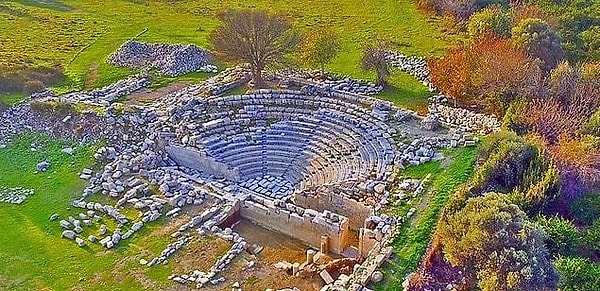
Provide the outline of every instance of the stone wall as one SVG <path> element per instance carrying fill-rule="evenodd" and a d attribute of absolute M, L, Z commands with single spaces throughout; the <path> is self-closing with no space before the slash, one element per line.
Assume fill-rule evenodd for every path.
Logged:
<path fill-rule="evenodd" d="M 346 217 L 349 219 L 349 228 L 353 230 L 358 230 L 363 226 L 365 219 L 372 214 L 372 208 L 365 204 L 352 199 L 341 194 L 338 194 L 332 191 L 324 191 L 317 193 L 307 193 L 305 192 L 295 193 L 293 197 L 294 202 L 299 206 L 320 211 L 328 210 Z"/>
<path fill-rule="evenodd" d="M 232 181 L 239 181 L 239 175 L 238 171 L 229 169 L 225 164 L 216 161 L 211 157 L 207 156 L 200 152 L 190 148 L 173 145 L 169 145 L 165 147 L 165 149 L 171 159 L 173 159 L 178 165 L 190 168 L 208 172 L 215 175 L 222 176 Z"/>
<path fill-rule="evenodd" d="M 339 219 L 336 223 L 328 218 L 328 212 L 319 212 L 309 209 L 300 209 L 296 207 L 296 211 L 292 211 L 268 204 L 262 204 L 252 201 L 244 201 L 241 207 L 240 212 L 241 216 L 250 220 L 267 229 L 284 234 L 301 241 L 314 248 L 321 249 L 322 236 L 328 236 L 327 249 L 334 254 L 342 254 L 348 242 L 348 219 L 337 215 Z"/>

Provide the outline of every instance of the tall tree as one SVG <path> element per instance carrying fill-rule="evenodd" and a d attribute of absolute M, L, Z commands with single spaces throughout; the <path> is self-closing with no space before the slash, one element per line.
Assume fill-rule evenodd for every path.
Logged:
<path fill-rule="evenodd" d="M 219 18 L 223 24 L 213 31 L 209 38 L 214 50 L 221 57 L 226 60 L 248 63 L 251 67 L 254 85 L 259 87 L 263 84 L 262 73 L 267 66 L 280 62 L 283 58 L 295 48 L 298 41 L 297 36 L 292 29 L 291 25 L 282 15 L 270 14 L 264 11 L 254 10 L 245 10 L 235 11 L 229 10 L 219 14 Z"/>
<path fill-rule="evenodd" d="M 380 86 L 384 86 L 387 84 L 387 80 L 391 74 L 388 63 L 387 59 L 388 51 L 389 51 L 388 44 L 384 41 L 378 40 L 373 42 L 369 42 L 364 46 L 362 59 L 361 60 L 361 66 L 364 71 L 373 71 L 377 74 L 376 85 Z"/>
<path fill-rule="evenodd" d="M 317 66 L 320 70 L 321 76 L 324 76 L 325 72 L 325 66 L 332 61 L 341 49 L 341 41 L 335 32 L 329 28 L 324 27 L 313 30 L 306 35 L 301 45 L 299 57 L 300 62 L 308 66 Z"/>

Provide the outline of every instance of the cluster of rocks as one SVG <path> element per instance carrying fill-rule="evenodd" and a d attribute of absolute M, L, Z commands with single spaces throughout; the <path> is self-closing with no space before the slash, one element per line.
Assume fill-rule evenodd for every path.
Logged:
<path fill-rule="evenodd" d="M 91 91 L 80 91 L 58 96 L 50 96 L 39 99 L 44 101 L 63 102 L 74 104 L 79 103 L 100 106 L 108 106 L 122 97 L 144 88 L 151 84 L 151 80 L 149 76 L 145 74 L 138 74 L 119 81 L 99 89 L 95 89 Z"/>
<path fill-rule="evenodd" d="M 323 77 L 319 71 L 301 70 L 287 70 L 277 73 L 276 77 L 282 79 L 281 86 L 285 88 L 295 85 L 310 85 L 318 87 L 358 94 L 369 95 L 377 94 L 383 91 L 383 86 L 378 86 L 371 82 L 363 80 L 354 79 L 348 76 L 338 76 L 327 72 Z"/>
<path fill-rule="evenodd" d="M 79 235 L 84 231 L 83 227 L 91 227 L 95 223 L 99 222 L 102 218 L 93 210 L 89 210 L 85 213 L 79 213 L 78 219 L 70 215 L 67 220 L 63 219 L 59 221 L 59 225 L 64 229 L 65 229 L 62 234 L 62 237 L 72 240 L 75 240 L 77 244 L 81 247 L 88 245 L 82 238 L 79 238 Z M 50 218 L 51 222 L 59 219 L 58 214 L 53 214 Z M 95 236 L 91 235 L 89 239 L 90 242 L 95 242 Z M 107 226 L 102 226 L 105 228 Z"/>
<path fill-rule="evenodd" d="M 466 109 L 450 107 L 445 105 L 433 103 L 429 105 L 429 115 L 443 124 L 461 129 L 468 132 L 474 132 L 484 134 L 494 132 L 499 130 L 501 126 L 501 122 L 496 118 L 492 116 L 471 111 Z"/>
<path fill-rule="evenodd" d="M 128 41 L 122 45 L 119 49 L 109 56 L 107 61 L 114 65 L 121 66 L 133 69 L 147 69 L 156 68 L 160 74 L 171 77 L 182 75 L 190 72 L 199 71 L 217 73 L 217 67 L 210 64 L 213 58 L 210 53 L 194 45 L 154 43 L 144 43 L 136 41 Z"/>
<path fill-rule="evenodd" d="M 80 141 L 86 141 L 97 140 L 106 136 L 104 132 L 107 128 L 103 119 L 94 113 L 85 113 L 74 115 L 65 115 L 49 116 L 45 114 L 41 114 L 33 109 L 29 102 L 23 102 L 9 108 L 0 114 L 0 149 L 5 148 L 11 141 L 12 136 L 28 132 L 38 132 L 43 133 L 51 137 L 69 140 L 76 139 Z M 67 117 L 67 121 L 63 122 Z"/>
<path fill-rule="evenodd" d="M 397 223 L 395 219 L 385 214 L 378 215 L 374 215 L 370 216 L 365 220 L 364 225 L 364 229 L 372 231 L 375 235 L 376 241 L 380 241 L 383 237 L 392 233 L 396 224 Z"/>
<path fill-rule="evenodd" d="M 115 220 L 118 224 L 117 228 L 109 235 L 107 227 L 104 223 L 99 228 L 99 237 L 91 235 L 87 238 L 89 242 L 94 243 L 98 242 L 99 244 L 108 249 L 115 247 L 120 241 L 128 239 L 136 232 L 140 230 L 144 225 L 144 221 L 139 221 L 132 224 L 127 231 L 123 232 L 123 228 L 130 221 L 127 217 L 121 213 L 118 209 L 111 205 L 104 205 L 96 202 L 74 201 L 72 205 L 78 208 L 87 209 L 87 213 L 79 213 L 79 220 L 69 216 L 68 220 L 59 220 L 60 226 L 64 228 L 63 237 L 70 239 L 74 239 L 72 232 L 77 236 L 83 232 L 83 226 L 90 227 L 102 220 L 102 215 L 106 215 Z M 58 216 L 56 214 L 51 217 L 51 220 L 56 220 Z M 79 247 L 87 244 L 78 242 Z"/>
<path fill-rule="evenodd" d="M 44 172 L 48 170 L 50 168 L 51 164 L 47 161 L 43 161 L 41 162 L 36 164 L 36 170 L 39 172 Z"/>
<path fill-rule="evenodd" d="M 436 158 L 435 148 L 439 146 L 439 138 L 435 137 L 436 138 L 427 138 L 417 139 L 413 140 L 410 144 L 398 143 L 398 148 L 402 151 L 402 155 L 399 157 L 399 161 L 402 165 L 406 165 L 417 166 L 424 163 L 428 162 Z"/>
<path fill-rule="evenodd" d="M 212 285 L 217 285 L 225 282 L 225 278 L 217 275 L 228 267 L 235 258 L 245 250 L 247 244 L 244 238 L 235 232 L 233 232 L 231 228 L 222 229 L 216 226 L 212 226 L 210 230 L 216 236 L 232 243 L 231 248 L 220 258 L 216 261 L 208 272 L 204 272 L 200 270 L 195 270 L 188 274 L 180 275 L 173 275 L 168 278 L 181 284 L 192 283 L 196 283 L 196 288 L 201 288 L 205 286 L 209 283 Z M 206 230 L 204 227 L 198 232 L 202 235 L 206 235 Z"/>
<path fill-rule="evenodd" d="M 225 92 L 249 82 L 252 76 L 250 70 L 244 65 L 239 65 L 239 66 L 228 68 L 199 84 L 189 86 L 170 94 L 156 104 L 156 108 L 167 110 L 173 114 L 179 111 L 185 111 L 194 103 L 192 103 L 198 96 L 217 96 L 222 94 Z"/>
<path fill-rule="evenodd" d="M 426 59 L 421 57 L 411 56 L 407 56 L 397 52 L 389 51 L 386 57 L 389 64 L 394 67 L 398 68 L 398 69 L 411 75 L 421 82 L 426 86 L 432 91 L 434 90 L 431 83 Z"/>
<path fill-rule="evenodd" d="M 175 242 L 171 243 L 162 251 L 160 255 L 154 258 L 150 261 L 145 264 L 149 267 L 161 264 L 165 264 L 168 262 L 167 259 L 174 254 L 179 250 L 185 245 L 191 241 L 191 237 L 187 236 L 188 235 L 183 235 L 178 238 Z"/>
<path fill-rule="evenodd" d="M 382 121 L 389 122 L 387 121 L 403 122 L 411 120 L 417 118 L 418 116 L 416 112 L 395 107 L 392 102 L 379 100 L 379 101 L 373 103 L 373 113 L 377 115 Z M 392 127 L 388 128 L 388 133 L 392 134 L 396 133 L 396 129 Z"/>
<path fill-rule="evenodd" d="M 290 196 L 293 191 L 293 187 L 288 181 L 281 177 L 274 177 L 268 175 L 263 177 L 259 177 L 241 182 L 238 186 L 244 187 L 250 190 L 275 199 L 279 199 Z"/>
<path fill-rule="evenodd" d="M 34 194 L 34 189 L 27 189 L 20 187 L 9 188 L 0 185 L 0 202 L 3 202 L 13 204 L 22 204 L 27 198 L 29 196 Z"/>

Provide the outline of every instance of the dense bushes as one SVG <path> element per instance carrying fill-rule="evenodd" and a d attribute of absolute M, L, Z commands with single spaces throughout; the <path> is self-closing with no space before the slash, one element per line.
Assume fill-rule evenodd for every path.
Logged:
<path fill-rule="evenodd" d="M 471 180 L 445 205 L 432 246 L 422 265 L 416 286 L 422 289 L 431 289 L 430 281 L 439 286 L 450 283 L 431 279 L 440 268 L 451 272 L 466 271 L 465 280 L 476 278 L 477 287 L 489 290 L 542 290 L 556 282 L 551 280 L 544 286 L 529 282 L 518 269 L 527 261 L 539 257 L 527 251 L 530 247 L 548 248 L 552 257 L 557 258 L 556 266 L 563 276 L 560 286 L 561 290 L 600 290 L 600 258 L 600 197 L 597 193 L 600 188 L 600 74 L 600 62 L 578 62 L 577 66 L 562 60 L 566 56 L 570 61 L 594 58 L 598 49 L 598 13 L 593 14 L 589 7 L 600 8 L 598 1 L 578 0 L 561 1 L 541 0 L 541 8 L 533 4 L 512 6 L 508 11 L 495 7 L 476 12 L 470 18 L 468 28 L 471 39 L 467 44 L 451 49 L 441 58 L 429 60 L 432 84 L 462 104 L 475 104 L 503 117 L 504 131 L 486 138 L 480 149 L 480 164 Z M 529 238 L 540 227 L 547 235 L 543 243 Z M 531 227 L 531 233 L 521 229 L 522 244 L 510 236 L 525 225 Z M 513 208 L 523 210 L 537 221 L 533 225 Z M 450 262 L 455 269 L 443 268 Z M 583 9 L 588 15 L 583 15 L 576 9 Z M 489 192 L 500 192 L 504 194 L 484 194 Z M 444 272 L 443 278 L 453 278 Z M 507 34 L 506 25 L 512 26 Z M 487 195 L 495 195 L 486 201 Z"/>
<path fill-rule="evenodd" d="M 546 244 L 549 249 L 552 253 L 566 255 L 571 255 L 576 254 L 580 246 L 580 239 L 581 239 L 579 231 L 573 223 L 566 219 L 556 216 L 551 217 L 541 216 L 535 221 L 547 235 Z"/>
<path fill-rule="evenodd" d="M 539 7 L 548 14 L 553 15 L 556 20 L 557 33 L 561 36 L 561 45 L 566 54 L 566 58 L 571 62 L 575 63 L 588 60 L 600 60 L 600 51 L 598 34 L 600 25 L 600 1 L 586 0 L 565 0 L 561 1 L 551 0 L 526 0 L 530 3 Z"/>
<path fill-rule="evenodd" d="M 559 286 L 560 290 L 600 290 L 600 265 L 592 262 L 588 259 L 577 257 L 560 256 L 555 263 L 556 267 L 561 275 L 561 280 Z"/>
<path fill-rule="evenodd" d="M 471 16 L 475 12 L 483 8 L 493 5 L 508 5 L 510 1 L 506 0 L 419 0 L 418 3 L 419 7 L 427 10 L 431 10 L 441 15 L 448 14 L 452 15 L 460 19 L 465 19 Z"/>
<path fill-rule="evenodd" d="M 538 61 L 526 55 L 524 51 L 513 46 L 510 40 L 487 34 L 464 46 L 452 49 L 441 58 L 429 60 L 432 83 L 443 93 L 455 99 L 468 103 L 475 103 L 486 106 L 499 115 L 504 113 L 511 101 L 522 95 L 534 95 L 540 90 L 542 83 L 542 77 Z"/>
<path fill-rule="evenodd" d="M 23 93 L 30 94 L 44 89 L 44 88 L 53 84 L 64 78 L 63 72 L 61 66 L 55 66 L 50 68 L 30 68 L 15 70 L 4 70 L 0 71 L 0 94 L 13 93 Z"/>
<path fill-rule="evenodd" d="M 540 19 L 530 18 L 520 21 L 516 26 L 512 28 L 512 38 L 514 43 L 525 50 L 531 57 L 540 59 L 542 62 L 542 67 L 545 71 L 549 71 L 555 67 L 558 63 L 565 56 L 560 44 L 560 39 L 558 35 L 547 23 Z"/>
<path fill-rule="evenodd" d="M 538 144 L 536 140 L 527 140 L 509 132 L 502 131 L 487 138 L 481 147 L 480 158 L 485 161 L 479 167 L 469 185 L 472 189 L 472 193 L 477 194 L 492 191 L 508 193 L 512 202 L 533 213 L 541 211 L 546 204 L 554 199 L 559 191 L 559 173 L 557 167 L 552 163 L 545 160 L 542 146 Z"/>
<path fill-rule="evenodd" d="M 510 202 L 504 194 L 488 193 L 482 196 L 469 199 L 464 207 L 456 212 L 446 212 L 441 219 L 436 236 L 442 246 L 445 259 L 454 266 L 462 266 L 469 272 L 474 272 L 477 279 L 477 286 L 484 290 L 540 290 L 556 287 L 558 277 L 550 259 L 549 254 L 544 245 L 544 236 L 518 207 Z"/>
<path fill-rule="evenodd" d="M 598 192 L 593 194 L 583 195 L 577 199 L 569 205 L 569 212 L 578 223 L 586 225 L 591 225 L 595 221 L 600 218 L 600 195 Z"/>
<path fill-rule="evenodd" d="M 496 7 L 494 8 L 487 8 L 473 14 L 470 18 L 468 24 L 468 33 L 472 39 L 492 33 L 501 37 L 505 37 L 510 35 L 511 19 L 501 8 Z"/>

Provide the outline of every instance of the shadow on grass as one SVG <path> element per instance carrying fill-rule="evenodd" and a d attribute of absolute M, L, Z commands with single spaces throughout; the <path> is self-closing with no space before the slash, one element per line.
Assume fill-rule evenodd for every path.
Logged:
<path fill-rule="evenodd" d="M 62 12 L 69 11 L 73 10 L 74 9 L 70 6 L 58 0 L 12 0 L 8 2 L 12 2 L 19 3 L 21 4 L 31 6 L 42 8 L 45 8 Z"/>

